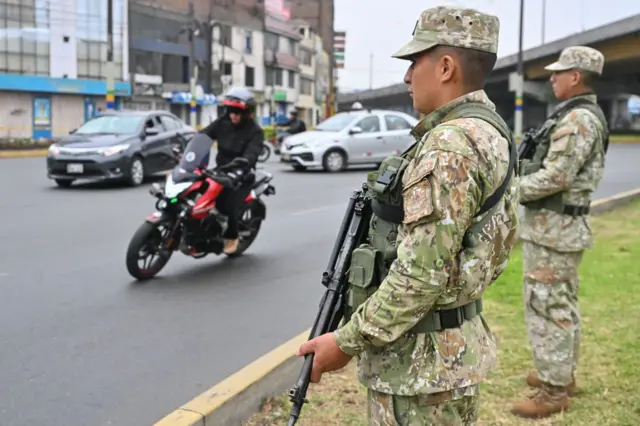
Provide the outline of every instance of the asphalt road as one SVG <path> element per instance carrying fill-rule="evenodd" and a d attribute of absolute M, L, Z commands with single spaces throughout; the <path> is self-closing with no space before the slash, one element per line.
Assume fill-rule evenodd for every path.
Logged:
<path fill-rule="evenodd" d="M 136 285 L 125 271 L 124 256 L 128 240 L 147 214 L 153 211 L 153 198 L 147 193 L 149 184 L 134 189 L 101 185 L 85 185 L 66 190 L 59 189 L 45 177 L 44 159 L 0 160 L 2 222 L 0 226 L 0 369 L 0 425 L 5 426 L 57 425 L 128 426 L 150 425 L 175 408 L 310 326 L 323 290 L 320 280 L 350 193 L 360 185 L 366 170 L 351 171 L 336 175 L 291 172 L 274 158 L 265 167 L 275 175 L 276 196 L 267 197 L 267 219 L 256 242 L 242 258 L 231 260 L 219 256 L 195 260 L 176 254 L 155 281 Z M 637 164 L 640 159 L 640 146 L 612 145 L 604 179 L 596 199 L 640 186 Z"/>

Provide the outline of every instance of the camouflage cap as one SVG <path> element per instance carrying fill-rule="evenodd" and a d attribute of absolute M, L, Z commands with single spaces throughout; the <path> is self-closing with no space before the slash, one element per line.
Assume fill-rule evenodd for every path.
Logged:
<path fill-rule="evenodd" d="M 440 6 L 422 11 L 415 25 L 413 33 L 413 39 L 395 53 L 392 57 L 403 59 L 408 59 L 412 56 L 440 45 L 481 50 L 497 54 L 500 22 L 497 16 L 486 14 L 474 9 Z"/>
<path fill-rule="evenodd" d="M 604 64 L 604 57 L 602 53 L 595 49 L 585 46 L 572 46 L 564 49 L 561 53 L 559 58 L 559 60 L 545 67 L 546 70 L 551 71 L 563 71 L 573 69 L 579 69 L 596 73 L 601 76 Z"/>

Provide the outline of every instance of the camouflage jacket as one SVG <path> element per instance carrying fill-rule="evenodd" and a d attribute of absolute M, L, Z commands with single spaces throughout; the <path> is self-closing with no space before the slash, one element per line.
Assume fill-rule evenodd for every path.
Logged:
<path fill-rule="evenodd" d="M 575 108 L 561 119 L 550 136 L 551 140 L 548 153 L 543 162 L 543 168 L 536 172 L 520 178 L 520 201 L 526 202 L 543 198 L 561 192 L 563 196 L 563 203 L 571 205 L 589 205 L 590 199 L 602 178 L 604 167 L 604 139 L 605 131 L 597 117 L 591 112 L 583 108 Z M 521 238 L 560 251 L 579 251 L 593 246 L 593 239 L 587 216 L 573 217 L 544 209 L 536 210 L 525 208 L 521 231 Z M 596 95 L 583 95 L 595 103 Z"/>
<path fill-rule="evenodd" d="M 398 228 L 397 257 L 377 291 L 355 311 L 350 321 L 335 331 L 334 337 L 340 348 L 347 354 L 358 356 L 358 378 L 365 386 L 382 392 L 400 395 L 426 394 L 450 390 L 479 383 L 496 364 L 496 344 L 490 330 L 480 314 L 458 328 L 425 334 L 417 334 L 410 330 L 425 314 L 436 306 L 447 309 L 481 297 L 485 289 L 505 268 L 510 251 L 516 240 L 517 214 L 517 182 L 512 179 L 511 186 L 497 206 L 495 216 L 484 231 L 489 237 L 483 252 L 476 251 L 476 257 L 462 254 L 462 238 L 483 202 L 500 186 L 508 170 L 509 156 L 508 142 L 490 124 L 478 119 L 447 120 L 445 116 L 459 104 L 474 100 L 496 108 L 483 91 L 476 91 L 455 100 L 424 118 L 412 131 L 419 143 L 416 157 L 408 166 L 403 176 L 404 221 Z"/>

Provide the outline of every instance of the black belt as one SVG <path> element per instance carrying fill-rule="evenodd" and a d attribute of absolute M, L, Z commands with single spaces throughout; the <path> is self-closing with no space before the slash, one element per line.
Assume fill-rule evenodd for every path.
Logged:
<path fill-rule="evenodd" d="M 456 308 L 445 310 L 431 311 L 417 324 L 410 330 L 416 333 L 426 333 L 445 330 L 446 329 L 459 328 L 464 322 L 473 318 L 482 312 L 483 308 L 481 299 L 479 299 Z"/>
<path fill-rule="evenodd" d="M 576 217 L 577 216 L 587 215 L 588 214 L 590 210 L 590 206 L 589 205 L 585 206 L 571 205 L 565 205 L 563 210 L 563 214 L 572 216 Z"/>

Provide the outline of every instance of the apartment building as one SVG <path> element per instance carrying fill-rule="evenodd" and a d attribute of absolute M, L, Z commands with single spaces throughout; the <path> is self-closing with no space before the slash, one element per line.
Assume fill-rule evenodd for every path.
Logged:
<path fill-rule="evenodd" d="M 244 86 L 252 91 L 258 103 L 256 117 L 261 121 L 264 114 L 268 115 L 268 111 L 263 111 L 266 100 L 265 93 L 264 37 L 262 32 L 253 28 L 243 27 L 238 25 L 230 26 L 222 26 L 215 27 L 212 42 L 212 57 L 211 61 L 215 74 L 219 76 L 222 94 L 231 86 Z"/>
<path fill-rule="evenodd" d="M 107 3 L 88 0 L 23 0 L 12 4 L 0 18 L 0 118 L 0 138 L 19 138 L 48 139 L 63 136 L 106 107 L 107 48 Z M 127 16 L 128 0 L 113 0 L 113 27 L 115 82 L 115 108 L 119 107 L 123 98 L 131 94 L 131 86 L 128 81 L 128 23 Z"/>
<path fill-rule="evenodd" d="M 167 109 L 189 123 L 191 97 L 189 81 L 192 70 L 189 66 L 191 47 L 187 29 L 192 23 L 189 15 L 188 2 L 176 0 L 132 0 L 131 71 L 134 75 L 134 96 L 126 105 L 133 109 Z M 194 3 L 195 20 L 197 24 L 197 31 L 194 35 L 194 61 L 197 68 L 196 91 L 196 126 L 205 126 L 218 116 L 219 98 L 230 84 L 240 84 L 259 78 L 258 84 L 253 83 L 258 99 L 264 98 L 263 87 L 259 83 L 264 81 L 263 51 L 260 19 L 245 10 L 240 10 L 212 1 Z"/>
<path fill-rule="evenodd" d="M 315 124 L 317 106 L 315 96 L 316 62 L 316 51 L 315 34 L 311 31 L 310 26 L 305 22 L 300 20 L 296 20 L 291 22 L 297 29 L 301 37 L 299 46 L 300 72 L 299 98 L 296 105 L 299 117 L 305 121 L 307 125 L 314 126 Z"/>
<path fill-rule="evenodd" d="M 263 115 L 263 121 L 266 125 L 272 117 L 279 123 L 285 122 L 289 113 L 293 110 L 298 102 L 300 82 L 300 42 L 302 38 L 297 30 L 289 21 L 277 17 L 266 15 L 265 20 L 264 49 L 265 78 L 267 101 L 263 110 L 269 112 L 268 116 Z"/>

